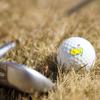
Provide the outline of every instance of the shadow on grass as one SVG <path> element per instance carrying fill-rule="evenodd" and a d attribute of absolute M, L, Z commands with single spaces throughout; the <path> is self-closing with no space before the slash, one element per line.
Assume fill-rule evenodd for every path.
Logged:
<path fill-rule="evenodd" d="M 37 67 L 36 68 L 37 72 L 38 71 L 48 78 L 49 78 L 54 82 L 57 78 L 57 74 L 58 70 L 57 65 L 56 55 L 57 54 L 53 53 L 49 55 L 42 61 L 42 65 L 40 65 Z"/>
<path fill-rule="evenodd" d="M 11 88 L 6 87 L 2 86 L 4 87 L 0 87 L 0 100 L 32 100 L 29 94 L 23 93 L 22 92 Z"/>

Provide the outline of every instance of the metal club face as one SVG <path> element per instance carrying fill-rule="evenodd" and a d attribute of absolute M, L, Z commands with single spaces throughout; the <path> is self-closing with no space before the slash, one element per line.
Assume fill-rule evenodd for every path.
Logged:
<path fill-rule="evenodd" d="M 54 87 L 54 84 L 48 79 L 44 76 L 38 72 L 32 69 L 20 64 L 18 64 L 11 62 L 1 62 L 0 65 L 0 75 L 2 75 L 2 77 L 0 77 L 0 84 L 3 85 L 13 88 L 15 88 L 23 92 L 32 94 L 33 93 L 36 91 L 39 92 L 46 92 L 50 90 Z"/>

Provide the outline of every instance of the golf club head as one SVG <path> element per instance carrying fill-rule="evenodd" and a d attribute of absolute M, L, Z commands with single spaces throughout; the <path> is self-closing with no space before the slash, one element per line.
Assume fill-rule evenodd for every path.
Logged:
<path fill-rule="evenodd" d="M 8 43 L 7 43 L 0 47 L 0 58 L 5 55 L 5 54 L 16 46 L 16 43 L 14 42 L 10 42 Z"/>
<path fill-rule="evenodd" d="M 27 93 L 31 94 L 35 92 L 35 91 L 40 92 L 46 92 L 50 90 L 54 87 L 54 84 L 48 79 L 44 76 L 38 72 L 30 68 L 29 68 L 26 66 L 19 64 L 18 64 L 11 62 L 1 62 L 0 65 L 0 84 L 5 86 L 17 89 L 25 93 Z"/>

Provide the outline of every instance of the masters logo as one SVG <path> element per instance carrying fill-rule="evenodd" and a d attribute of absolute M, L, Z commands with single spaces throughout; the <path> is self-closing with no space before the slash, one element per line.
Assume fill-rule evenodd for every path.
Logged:
<path fill-rule="evenodd" d="M 83 48 L 79 47 L 80 48 L 74 48 L 70 49 L 69 54 L 73 56 L 77 55 L 81 55 L 82 57 L 83 52 Z"/>

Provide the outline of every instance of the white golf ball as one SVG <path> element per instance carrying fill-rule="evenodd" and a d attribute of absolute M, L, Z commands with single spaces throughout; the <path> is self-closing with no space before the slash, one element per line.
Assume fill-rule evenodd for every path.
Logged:
<path fill-rule="evenodd" d="M 87 69 L 85 70 L 90 70 L 93 66 L 95 62 L 96 56 L 95 51 L 91 43 L 85 39 L 80 37 L 72 37 L 68 39 L 67 39 L 64 41 L 63 41 L 58 50 L 57 54 L 57 58 L 58 64 L 59 64 L 63 67 L 62 68 L 69 70 L 72 68 L 74 68 L 76 70 L 82 68 Z"/>

